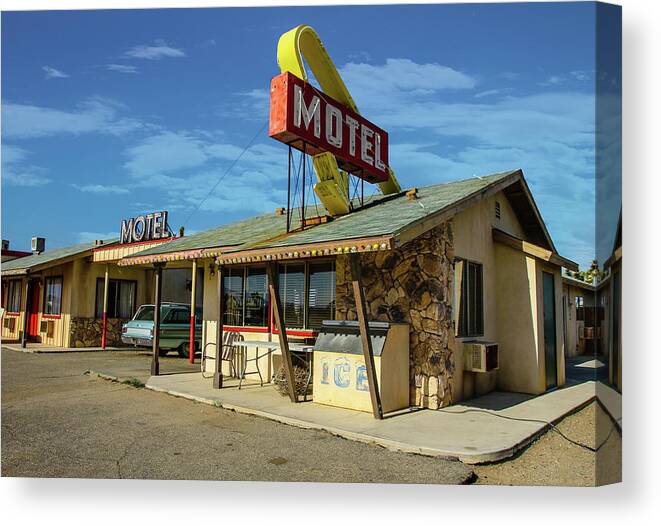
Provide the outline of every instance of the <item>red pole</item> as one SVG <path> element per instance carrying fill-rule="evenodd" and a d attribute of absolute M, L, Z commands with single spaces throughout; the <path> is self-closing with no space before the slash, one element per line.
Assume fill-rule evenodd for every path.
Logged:
<path fill-rule="evenodd" d="M 105 350 L 106 344 L 106 328 L 107 318 L 107 314 L 104 310 L 102 318 L 102 331 L 101 346 L 102 350 Z"/>
<path fill-rule="evenodd" d="M 104 285 L 103 307 L 102 324 L 102 331 L 101 346 L 102 350 L 105 350 L 106 346 L 107 315 L 108 298 L 109 278 L 109 268 L 107 264 L 105 268 Z"/>
<path fill-rule="evenodd" d="M 191 309 L 190 323 L 189 346 L 189 360 L 191 364 L 194 364 L 194 353 L 195 345 L 194 347 L 195 339 L 195 308 Z"/>
<path fill-rule="evenodd" d="M 191 284 L 191 305 L 190 307 L 191 311 L 190 322 L 189 345 L 189 358 L 190 364 L 194 364 L 195 338 L 195 319 L 196 297 L 197 266 L 197 261 L 195 258 L 192 263 Z"/>

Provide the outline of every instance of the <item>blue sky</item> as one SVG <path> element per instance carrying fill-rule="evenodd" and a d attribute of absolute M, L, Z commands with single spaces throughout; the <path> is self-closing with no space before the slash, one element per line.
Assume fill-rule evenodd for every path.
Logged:
<path fill-rule="evenodd" d="M 361 113 L 390 133 L 390 163 L 404 187 L 427 185 L 522 167 L 560 253 L 586 266 L 595 254 L 595 86 L 598 81 L 616 96 L 620 83 L 606 74 L 595 80 L 595 9 L 592 3 L 349 7 L 15 12 L 2 15 L 2 235 L 16 249 L 26 248 L 32 235 L 45 236 L 50 247 L 117 235 L 121 218 L 152 210 L 170 210 L 170 227 L 198 231 L 254 214 L 271 211 L 286 203 L 286 148 L 263 132 L 214 192 L 188 220 L 206 194 L 268 118 L 268 88 L 271 77 L 277 74 L 276 45 L 281 33 L 303 22 L 315 27 L 338 67 Z"/>

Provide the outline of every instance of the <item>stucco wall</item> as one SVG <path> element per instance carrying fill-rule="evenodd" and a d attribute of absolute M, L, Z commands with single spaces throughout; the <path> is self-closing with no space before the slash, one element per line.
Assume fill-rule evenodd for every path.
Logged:
<path fill-rule="evenodd" d="M 462 342 L 475 339 L 500 343 L 498 339 L 497 296 L 497 270 L 492 231 L 494 227 L 518 237 L 525 236 L 505 195 L 501 192 L 463 211 L 453 218 L 455 256 L 482 264 L 483 268 L 484 335 L 480 337 L 457 338 L 457 354 L 461 372 L 457 380 L 458 391 L 461 399 L 470 398 L 484 394 L 495 389 L 497 385 L 499 372 L 477 373 L 463 371 L 463 351 Z M 500 202 L 501 218 L 497 219 L 495 213 L 495 202 Z"/>
<path fill-rule="evenodd" d="M 520 239 L 525 239 L 525 234 L 505 195 L 501 192 L 457 214 L 453 220 L 455 256 L 482 264 L 483 268 L 484 335 L 478 338 L 457 338 L 457 370 L 463 370 L 463 354 L 460 350 L 461 342 L 474 339 L 499 343 L 499 369 L 491 373 L 477 373 L 465 372 L 457 375 L 457 391 L 463 399 L 480 395 L 496 388 L 501 389 L 536 394 L 544 391 L 543 321 L 541 280 L 542 262 L 531 256 L 493 241 L 492 230 L 496 228 Z M 545 269 L 554 272 L 555 278 L 558 378 L 559 386 L 564 384 L 564 340 L 562 320 L 562 290 L 559 266 L 547 265 Z M 496 216 L 496 201 L 500 202 L 500 220 Z"/>

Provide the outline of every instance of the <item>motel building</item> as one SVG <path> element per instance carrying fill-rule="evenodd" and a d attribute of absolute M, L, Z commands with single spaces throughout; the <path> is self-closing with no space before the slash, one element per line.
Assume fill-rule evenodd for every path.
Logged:
<path fill-rule="evenodd" d="M 116 264 L 123 257 L 167 241 L 168 237 L 122 245 L 116 240 L 100 240 L 52 250 L 45 250 L 45 238 L 32 238 L 33 251 L 8 261 L 2 261 L 2 339 L 4 343 L 19 342 L 24 346 L 31 344 L 53 347 L 112 347 L 121 345 L 121 325 L 131 319 L 140 305 L 152 302 L 154 269 L 121 267 Z M 188 303 L 190 299 L 190 271 L 172 269 L 165 274 L 164 284 L 166 301 Z"/>
<path fill-rule="evenodd" d="M 97 241 L 61 249 L 39 251 L 2 264 L 3 341 L 37 342 L 58 347 L 121 346 L 121 324 L 131 318 L 140 305 L 174 301 L 202 306 L 202 339 L 197 356 L 202 375 L 218 387 L 237 388 L 235 378 L 245 371 L 244 388 L 259 388 L 258 369 L 266 390 L 284 362 L 281 327 L 291 348 L 290 362 L 311 369 L 311 399 L 325 388 L 321 383 L 329 373 L 336 392 L 324 393 L 323 403 L 374 412 L 365 379 L 365 362 L 361 349 L 361 317 L 365 320 L 375 354 L 374 384 L 383 386 L 381 413 L 413 406 L 435 409 L 496 390 L 540 394 L 564 385 L 567 338 L 565 328 L 566 283 L 561 268 L 577 270 L 577 265 L 558 254 L 521 170 L 414 189 L 355 203 L 351 213 L 334 218 L 318 204 L 301 209 L 283 209 L 188 236 L 171 236 L 146 241 L 124 240 Z M 340 332 L 348 348 L 346 357 L 335 344 L 335 354 L 308 349 L 329 332 Z M 217 342 L 231 342 L 236 351 L 227 355 L 217 366 Z M 244 342 L 275 342 L 275 352 L 265 352 Z M 158 352 L 153 355 L 152 373 L 158 374 Z M 306 359 L 301 360 L 297 349 L 308 344 Z M 331 357 L 323 364 L 315 355 Z"/>
<path fill-rule="evenodd" d="M 378 196 L 343 216 L 333 217 L 313 205 L 287 214 L 284 209 L 157 245 L 122 257 L 117 263 L 119 269 L 155 269 L 155 279 L 171 266 L 203 269 L 203 329 L 201 347 L 201 373 L 218 387 L 236 388 L 230 379 L 245 368 L 247 385 L 258 381 L 257 367 L 266 385 L 284 362 L 282 347 L 282 327 L 290 346 L 318 345 L 311 354 L 330 355 L 330 363 L 322 364 L 316 355 L 304 362 L 312 367 L 312 399 L 328 373 L 337 390 L 338 403 L 369 411 L 373 409 L 364 386 L 365 367 L 360 341 L 362 316 L 375 349 L 375 375 L 391 393 L 381 393 L 384 412 L 411 406 L 435 409 L 497 389 L 538 395 L 565 384 L 562 268 L 577 270 L 577 265 L 558 254 L 520 169 L 498 174 L 404 191 L 388 196 Z M 216 344 L 230 340 L 239 352 L 231 353 L 216 365 Z M 276 342 L 277 351 L 262 353 L 255 342 Z M 335 331 L 336 340 L 328 344 L 335 354 L 319 346 Z M 305 213 L 305 225 L 287 229 L 287 222 L 298 224 Z M 338 349 L 337 341 L 343 341 L 346 349 Z M 360 323 L 327 323 L 331 320 Z M 386 361 L 386 349 L 393 355 Z"/>

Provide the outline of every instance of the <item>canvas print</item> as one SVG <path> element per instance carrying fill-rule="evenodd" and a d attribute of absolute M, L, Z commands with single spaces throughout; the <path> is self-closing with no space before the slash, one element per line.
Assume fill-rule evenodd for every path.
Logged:
<path fill-rule="evenodd" d="M 262 481 L 595 486 L 621 481 L 622 407 L 621 8 L 601 2 L 53 11 L 2 12 L 2 476 Z"/>

